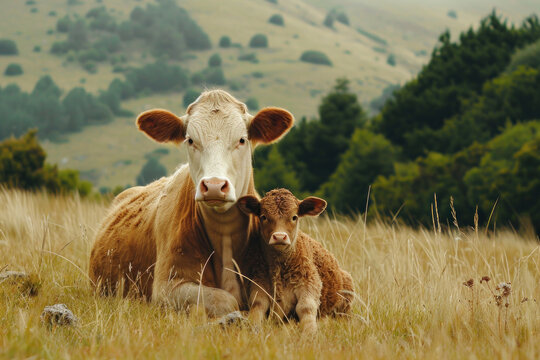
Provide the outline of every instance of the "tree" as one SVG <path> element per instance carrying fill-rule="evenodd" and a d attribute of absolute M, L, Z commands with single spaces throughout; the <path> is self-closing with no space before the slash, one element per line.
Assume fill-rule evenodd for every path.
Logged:
<path fill-rule="evenodd" d="M 15 76 L 23 74 L 23 70 L 20 64 L 12 63 L 10 65 L 9 63 L 4 72 L 4 75 L 9 76 Z"/>
<path fill-rule="evenodd" d="M 349 140 L 355 129 L 365 126 L 366 116 L 355 94 L 349 91 L 349 81 L 345 79 L 338 79 L 332 91 L 324 97 L 319 108 L 319 120 L 313 120 L 309 122 L 303 120 L 278 144 L 281 153 L 290 165 L 295 168 L 304 189 L 311 192 L 315 191 L 325 182 L 335 170 L 339 162 L 340 157 L 347 149 L 349 145 Z"/>
<path fill-rule="evenodd" d="M 191 88 L 189 88 L 186 92 L 183 97 L 183 104 L 186 108 L 198 98 L 201 93 L 201 91 Z"/>
<path fill-rule="evenodd" d="M 332 208 L 342 212 L 356 212 L 365 209 L 369 186 L 372 185 L 377 176 L 383 175 L 384 176 L 393 173 L 393 164 L 397 157 L 397 152 L 390 142 L 381 135 L 373 133 L 365 129 L 356 129 L 349 143 L 349 147 L 342 157 L 338 167 L 327 182 L 322 187 L 322 192 Z"/>
<path fill-rule="evenodd" d="M 250 98 L 246 99 L 245 104 L 248 108 L 249 110 L 254 111 L 258 110 L 260 108 L 258 100 L 254 97 L 248 97 Z"/>
<path fill-rule="evenodd" d="M 225 35 L 221 37 L 219 41 L 219 47 L 224 48 L 229 48 L 231 45 L 231 40 L 229 36 L 225 36 Z"/>
<path fill-rule="evenodd" d="M 52 166 L 46 163 L 46 153 L 37 141 L 36 131 L 32 130 L 27 133 L 18 139 L 12 138 L 6 140 L 0 143 L 0 184 L 9 187 L 15 187 L 27 190 L 32 190 L 45 189 L 53 193 L 78 191 L 83 196 L 91 193 L 91 183 L 80 181 L 78 172 L 74 170 L 63 170 L 59 171 L 56 166 Z"/>
<path fill-rule="evenodd" d="M 208 62 L 208 66 L 211 67 L 217 67 L 221 66 L 222 62 L 222 60 L 219 54 L 218 53 L 214 53 L 209 59 Z"/>
<path fill-rule="evenodd" d="M 268 39 L 266 35 L 262 34 L 255 34 L 251 39 L 248 45 L 252 48 L 267 48 L 268 46 Z"/>
<path fill-rule="evenodd" d="M 262 158 L 258 159 L 256 155 L 254 162 L 255 172 L 255 184 L 259 192 L 264 193 L 276 188 L 286 188 L 298 195 L 300 191 L 300 185 L 294 170 L 287 164 L 276 146 L 272 146 L 269 150 L 266 158 Z"/>
<path fill-rule="evenodd" d="M 444 121 L 462 112 L 469 99 L 474 99 L 476 94 L 480 92 L 485 82 L 498 76 L 509 64 L 513 51 L 540 38 L 540 25 L 537 18 L 531 17 L 519 28 L 512 27 L 494 13 L 482 20 L 479 29 L 471 29 L 461 34 L 458 42 L 452 42 L 449 31 L 444 33 L 439 37 L 439 44 L 434 50 L 430 61 L 414 79 L 394 93 L 394 97 L 384 105 L 378 129 L 392 142 L 403 147 L 406 157 L 413 159 L 428 150 L 422 144 L 431 142 L 431 135 L 428 130 L 437 130 L 444 126 Z M 416 136 L 410 137 L 410 132 L 423 131 Z"/>
<path fill-rule="evenodd" d="M 80 19 L 74 23 L 69 27 L 68 34 L 68 38 L 67 42 L 69 45 L 70 49 L 78 50 L 82 49 L 86 47 L 88 43 L 88 33 L 85 21 Z"/>
<path fill-rule="evenodd" d="M 13 40 L 7 39 L 0 39 L 0 55 L 17 55 L 18 53 L 18 49 L 16 44 Z"/>
<path fill-rule="evenodd" d="M 167 171 L 165 167 L 154 157 L 149 157 L 149 158 L 142 168 L 139 174 L 136 179 L 137 186 L 143 186 L 148 184 L 158 179 L 167 175 Z"/>
<path fill-rule="evenodd" d="M 308 50 L 303 52 L 300 58 L 300 60 L 306 62 L 315 64 L 319 64 L 323 65 L 332 66 L 332 62 L 330 60 L 327 56 L 327 55 L 322 52 L 314 50 Z"/>
<path fill-rule="evenodd" d="M 282 15 L 278 14 L 275 14 L 271 16 L 268 21 L 269 23 L 280 26 L 284 26 L 284 20 Z"/>

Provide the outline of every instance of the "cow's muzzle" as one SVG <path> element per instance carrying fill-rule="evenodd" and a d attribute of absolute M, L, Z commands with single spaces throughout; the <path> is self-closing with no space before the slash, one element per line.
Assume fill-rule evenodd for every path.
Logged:
<path fill-rule="evenodd" d="M 198 190 L 196 196 L 196 201 L 203 201 L 209 205 L 217 205 L 221 204 L 225 202 L 234 202 L 235 199 L 232 199 L 231 194 L 231 186 L 229 181 L 226 178 L 211 177 L 207 178 L 203 178 L 199 183 Z"/>

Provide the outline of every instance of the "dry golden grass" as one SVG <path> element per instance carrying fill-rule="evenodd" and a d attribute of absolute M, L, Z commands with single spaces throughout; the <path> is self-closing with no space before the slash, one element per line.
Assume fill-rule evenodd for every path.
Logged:
<path fill-rule="evenodd" d="M 321 320 L 319 334 L 314 338 L 303 338 L 295 324 L 281 325 L 268 323 L 256 333 L 248 326 L 224 329 L 209 325 L 209 320 L 199 313 L 184 314 L 131 299 L 94 297 L 86 275 L 89 253 L 95 233 L 107 205 L 71 197 L 60 197 L 1 190 L 0 195 L 0 269 L 23 270 L 35 275 L 41 285 L 38 296 L 23 296 L 15 285 L 0 283 L 0 358 L 11 358 L 327 358 L 538 358 L 540 354 L 540 315 L 537 301 L 540 297 L 540 253 L 536 239 L 521 237 L 514 232 L 502 231 L 486 236 L 483 231 L 437 232 L 375 222 L 365 225 L 361 217 L 357 219 L 324 217 L 303 224 L 304 230 L 322 241 L 353 275 L 358 295 L 351 314 L 347 318 Z M 79 326 L 49 329 L 40 323 L 39 317 L 44 306 L 64 302 L 79 318 Z M 512 286 L 508 307 L 498 306 L 491 292 L 500 282 L 511 282 Z M 491 291 L 478 280 L 489 275 Z M 462 284 L 470 278 L 475 279 L 472 289 Z"/>

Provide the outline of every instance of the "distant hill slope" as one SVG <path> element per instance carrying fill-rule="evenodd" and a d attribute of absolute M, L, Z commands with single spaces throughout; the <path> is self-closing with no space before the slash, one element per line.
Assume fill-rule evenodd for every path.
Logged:
<path fill-rule="evenodd" d="M 336 78 L 346 76 L 351 80 L 351 88 L 366 105 L 389 85 L 404 82 L 414 76 L 427 60 L 439 33 L 447 27 L 455 34 L 473 24 L 492 10 L 494 3 L 513 21 L 518 21 L 536 9 L 532 0 L 513 1 L 511 7 L 501 0 L 473 2 L 457 1 L 450 6 L 442 1 L 417 0 L 407 5 L 386 0 L 376 2 L 337 0 L 278 0 L 277 4 L 262 0 L 238 0 L 218 1 L 184 0 L 179 2 L 211 37 L 212 50 L 194 52 L 190 60 L 182 61 L 180 65 L 194 71 L 205 69 L 209 57 L 217 51 L 221 55 L 227 83 L 224 87 L 242 100 L 255 96 L 260 106 L 275 105 L 287 108 L 298 117 L 316 115 L 321 96 L 330 89 Z M 52 42 L 66 39 L 55 30 L 57 19 L 67 14 L 83 16 L 92 8 L 104 5 L 119 20 L 127 19 L 134 6 L 144 7 L 153 0 L 130 1 L 124 0 L 109 0 L 101 2 L 90 0 L 35 0 L 10 2 L 0 14 L 0 37 L 12 39 L 17 42 L 19 54 L 15 56 L 0 56 L 0 87 L 13 82 L 30 91 L 40 76 L 48 73 L 66 91 L 76 86 L 82 86 L 93 92 L 107 88 L 111 80 L 122 75 L 113 72 L 113 65 L 100 63 L 97 74 L 86 73 L 78 63 L 67 63 L 64 58 L 49 53 Z M 119 118 L 109 125 L 97 126 L 66 137 L 67 142 L 58 144 L 44 142 L 51 161 L 81 170 L 98 186 L 130 185 L 144 162 L 144 154 L 160 147 L 137 132 L 131 119 Z M 183 111 L 182 92 L 145 97 L 129 101 L 122 105 L 135 113 L 151 107 L 166 107 L 179 113 Z M 333 30 L 323 25 L 327 10 L 339 6 L 350 18 L 350 27 L 336 22 Z M 317 50 L 326 54 L 334 66 L 309 64 L 298 60 L 305 50 Z M 126 65 L 137 67 L 154 60 L 147 49 L 131 49 Z M 258 33 L 266 34 L 269 44 L 268 49 L 250 49 L 248 44 L 252 36 Z M 25 74 L 8 78 L 2 74 L 9 63 L 20 63 Z M 161 159 L 170 169 L 184 158 L 181 152 L 172 151 Z M 217 46 L 222 35 L 228 35 L 234 43 L 242 46 L 223 49 Z M 258 63 L 238 61 L 238 56 L 255 52 Z M 274 14 L 282 14 L 285 26 L 277 26 L 267 21 Z M 395 67 L 386 62 L 391 54 L 395 60 Z M 456 18 L 447 16 L 448 10 L 455 10 Z M 36 46 L 41 48 L 40 52 L 33 51 Z"/>

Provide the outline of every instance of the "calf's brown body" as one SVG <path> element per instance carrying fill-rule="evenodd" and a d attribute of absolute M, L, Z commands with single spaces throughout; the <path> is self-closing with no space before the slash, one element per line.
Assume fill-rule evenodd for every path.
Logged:
<path fill-rule="evenodd" d="M 316 330 L 316 317 L 348 312 L 354 295 L 352 279 L 349 273 L 341 269 L 335 257 L 319 243 L 304 233 L 297 230 L 299 217 L 320 214 L 326 206 L 326 201 L 311 196 L 300 203 L 287 189 L 277 189 L 268 193 L 260 202 L 254 196 L 247 196 L 239 199 L 239 209 L 256 216 L 260 222 L 260 232 L 251 239 L 248 252 L 251 256 L 246 268 L 250 269 L 249 274 L 253 282 L 249 287 L 249 297 L 250 315 L 255 322 L 260 322 L 269 310 L 280 317 L 298 316 L 302 327 L 307 331 L 312 332 Z M 256 256 L 257 252 L 263 256 Z"/>

